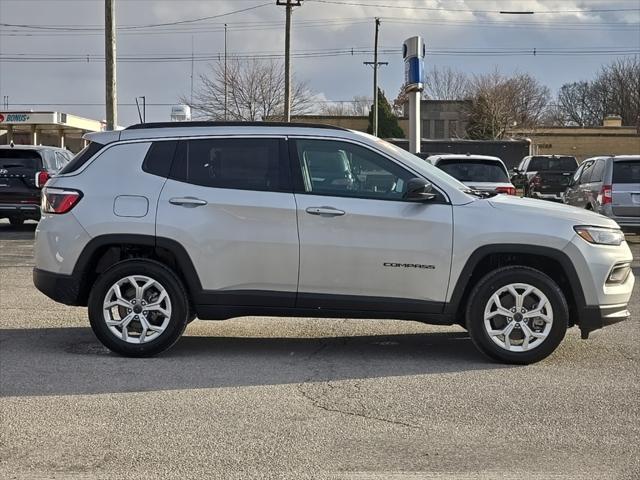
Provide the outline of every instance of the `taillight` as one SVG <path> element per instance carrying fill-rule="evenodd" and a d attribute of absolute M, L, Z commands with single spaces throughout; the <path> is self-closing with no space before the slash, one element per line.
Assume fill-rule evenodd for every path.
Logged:
<path fill-rule="evenodd" d="M 612 202 L 612 186 L 610 185 L 603 185 L 601 189 L 600 193 L 597 198 L 598 203 L 601 205 L 611 204 Z"/>
<path fill-rule="evenodd" d="M 43 213 L 62 214 L 69 212 L 79 201 L 82 197 L 82 192 L 75 190 L 65 189 L 43 188 L 41 209 Z"/>
<path fill-rule="evenodd" d="M 504 193 L 508 195 L 516 195 L 516 188 L 512 186 L 510 187 L 497 187 L 495 190 L 496 193 Z"/>
<path fill-rule="evenodd" d="M 37 188 L 43 188 L 46 183 L 49 180 L 50 176 L 48 172 L 43 170 L 43 171 L 38 172 L 36 173 L 35 182 Z"/>

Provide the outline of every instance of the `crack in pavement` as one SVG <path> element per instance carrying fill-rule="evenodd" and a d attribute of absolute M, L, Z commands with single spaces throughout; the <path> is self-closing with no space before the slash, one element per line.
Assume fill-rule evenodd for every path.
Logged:
<path fill-rule="evenodd" d="M 309 392 L 305 390 L 305 386 L 314 381 L 325 390 L 325 387 L 332 391 L 337 387 L 330 381 L 319 381 L 320 373 L 317 364 L 312 368 L 313 374 L 301 383 L 297 384 L 297 389 L 303 398 L 309 401 L 316 408 L 326 411 L 365 419 L 374 420 L 394 425 L 415 429 L 421 428 L 417 425 L 398 420 L 367 414 L 365 406 L 359 394 L 357 399 L 360 406 L 361 412 L 344 409 L 328 405 L 322 403 L 323 398 L 328 404 L 329 400 L 323 393 L 320 397 L 315 397 Z M 307 359 L 311 360 L 322 352 L 326 351 L 330 345 L 329 342 L 323 342 L 320 347 L 315 350 L 308 355 Z M 362 384 L 356 378 L 353 382 L 357 394 L 361 393 Z M 344 339 L 343 347 L 349 343 L 348 339 Z M 332 366 L 328 363 L 327 367 L 331 370 Z"/>
<path fill-rule="evenodd" d="M 328 412 L 338 413 L 350 416 L 358 417 L 370 420 L 375 420 L 394 425 L 397 425 L 414 429 L 420 429 L 420 426 L 406 422 L 367 414 L 364 412 L 356 412 L 329 406 L 322 404 L 320 399 L 314 397 L 304 390 L 304 385 L 309 383 L 312 379 L 309 379 L 297 385 L 297 388 L 302 397 L 307 400 L 315 407 Z M 330 382 L 326 382 L 326 385 L 332 389 L 336 388 Z M 356 383 L 356 389 L 360 392 L 360 384 Z M 361 402 L 361 405 L 364 411 L 364 407 Z"/>

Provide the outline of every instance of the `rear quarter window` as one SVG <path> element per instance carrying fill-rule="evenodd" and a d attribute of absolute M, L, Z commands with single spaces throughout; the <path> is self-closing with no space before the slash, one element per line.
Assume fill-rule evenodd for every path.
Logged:
<path fill-rule="evenodd" d="M 640 160 L 635 160 L 631 161 L 622 161 L 614 162 L 613 167 L 613 172 L 612 183 L 640 183 Z"/>
<path fill-rule="evenodd" d="M 145 172 L 167 178 L 170 172 L 177 145 L 177 141 L 157 141 L 152 143 L 143 162 L 142 168 Z"/>
<path fill-rule="evenodd" d="M 88 162 L 98 151 L 102 149 L 104 145 L 96 142 L 91 142 L 88 146 L 81 150 L 75 157 L 60 170 L 59 174 L 66 174 L 74 172 L 81 168 L 84 164 Z"/>

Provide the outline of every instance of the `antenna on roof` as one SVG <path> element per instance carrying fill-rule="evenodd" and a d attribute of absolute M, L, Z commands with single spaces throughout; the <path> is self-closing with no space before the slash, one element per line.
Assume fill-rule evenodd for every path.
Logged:
<path fill-rule="evenodd" d="M 140 121 L 142 124 L 146 123 L 146 97 L 144 96 L 140 96 L 135 98 L 135 100 L 139 117 Z M 137 100 L 142 99 L 142 104 L 143 108 L 141 113 L 139 101 Z"/>

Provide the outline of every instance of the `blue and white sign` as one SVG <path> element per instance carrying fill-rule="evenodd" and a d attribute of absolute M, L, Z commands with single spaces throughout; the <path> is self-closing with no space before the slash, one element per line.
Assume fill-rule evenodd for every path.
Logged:
<path fill-rule="evenodd" d="M 426 49 L 423 39 L 419 36 L 414 36 L 404 41 L 403 46 L 403 56 L 405 64 L 405 92 L 418 91 L 422 91 L 424 86 L 424 60 Z"/>

